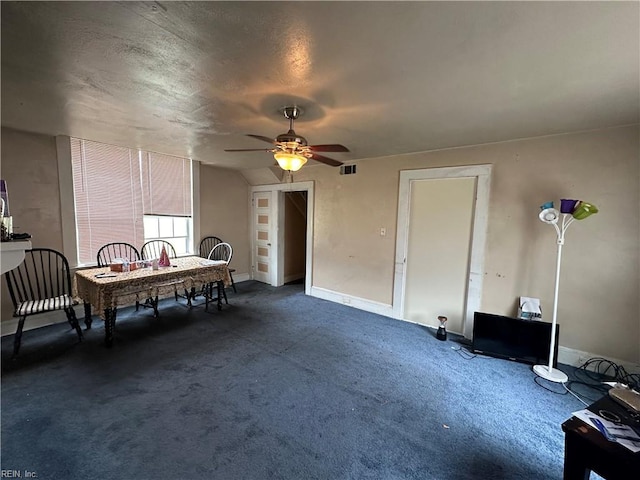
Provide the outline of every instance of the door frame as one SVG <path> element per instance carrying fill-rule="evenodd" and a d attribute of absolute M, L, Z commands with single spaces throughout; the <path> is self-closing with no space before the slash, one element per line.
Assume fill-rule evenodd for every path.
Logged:
<path fill-rule="evenodd" d="M 453 167 L 445 167 L 400 171 L 395 267 L 394 272 L 393 313 L 394 318 L 404 319 L 404 311 L 406 280 L 406 262 L 408 247 L 411 185 L 413 181 L 431 179 L 464 178 L 474 177 L 476 181 L 476 186 L 472 228 L 469 268 L 467 276 L 467 293 L 465 301 L 463 324 L 463 334 L 465 338 L 471 338 L 473 329 L 473 316 L 475 311 L 479 311 L 481 303 L 486 239 L 488 221 L 490 182 L 492 165 L 488 164 Z"/>
<path fill-rule="evenodd" d="M 307 191 L 306 244 L 305 287 L 305 295 L 311 295 L 313 258 L 314 190 L 314 181 L 309 181 L 278 184 L 251 186 L 249 194 L 249 203 L 251 210 L 249 230 L 251 237 L 251 254 L 250 258 L 252 266 L 251 276 L 253 280 L 255 249 L 255 231 L 252 200 L 254 192 L 273 192 L 273 202 L 272 219 L 275 219 L 275 236 L 276 240 L 271 250 L 272 260 L 272 265 L 275 269 L 272 277 L 273 285 L 277 287 L 284 284 L 284 258 L 281 246 L 284 244 L 284 192 Z"/>

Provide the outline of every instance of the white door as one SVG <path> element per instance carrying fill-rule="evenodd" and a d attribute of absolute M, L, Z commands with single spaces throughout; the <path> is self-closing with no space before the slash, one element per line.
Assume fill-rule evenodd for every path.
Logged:
<path fill-rule="evenodd" d="M 262 282 L 272 285 L 274 268 L 273 263 L 272 245 L 275 241 L 273 192 L 268 191 L 264 192 L 254 192 L 252 201 L 253 209 L 253 220 L 252 263 L 253 279 Z"/>
<path fill-rule="evenodd" d="M 472 215 L 475 195 L 475 178 L 456 178 L 416 180 L 411 182 L 410 207 L 406 272 L 406 282 L 404 316 L 409 321 L 433 327 L 439 326 L 438 316 L 444 316 L 448 318 L 446 326 L 448 331 L 462 334 L 469 265 L 469 254 L 471 242 Z"/>
<path fill-rule="evenodd" d="M 472 166 L 439 168 L 401 172 L 399 195 L 396 259 L 393 308 L 395 317 L 434 327 L 439 326 L 438 316 L 448 317 L 447 330 L 471 338 L 473 325 L 473 313 L 480 309 L 489 193 L 490 165 Z"/>

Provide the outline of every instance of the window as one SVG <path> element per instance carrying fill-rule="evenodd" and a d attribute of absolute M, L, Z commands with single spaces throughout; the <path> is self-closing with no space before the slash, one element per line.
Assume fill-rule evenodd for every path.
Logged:
<path fill-rule="evenodd" d="M 150 240 L 159 239 L 165 240 L 172 244 L 176 251 L 177 256 L 190 253 L 190 241 L 191 237 L 189 233 L 191 229 L 191 219 L 186 217 L 177 217 L 153 215 L 144 215 L 144 226 L 145 242 Z"/>
<path fill-rule="evenodd" d="M 123 242 L 132 244 L 139 250 L 145 241 L 159 238 L 171 241 L 179 255 L 192 252 L 192 203 L 191 161 L 187 159 L 71 138 L 71 150 L 78 250 L 78 260 L 80 264 L 95 263 L 98 249 L 106 243 Z"/>

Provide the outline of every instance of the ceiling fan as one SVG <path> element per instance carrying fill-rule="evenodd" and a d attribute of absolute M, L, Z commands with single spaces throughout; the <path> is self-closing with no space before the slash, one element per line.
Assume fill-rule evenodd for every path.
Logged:
<path fill-rule="evenodd" d="M 247 136 L 261 140 L 274 145 L 274 148 L 264 149 L 225 149 L 226 152 L 264 151 L 273 153 L 276 160 L 283 170 L 293 171 L 297 171 L 306 163 L 309 158 L 327 165 L 334 166 L 341 166 L 342 162 L 319 154 L 316 152 L 349 152 L 349 149 L 342 145 L 338 144 L 309 145 L 306 139 L 295 132 L 293 128 L 294 121 L 303 113 L 302 109 L 297 106 L 287 106 L 282 109 L 285 118 L 289 120 L 289 132 L 278 135 L 275 139 L 259 135 L 247 134 Z"/>

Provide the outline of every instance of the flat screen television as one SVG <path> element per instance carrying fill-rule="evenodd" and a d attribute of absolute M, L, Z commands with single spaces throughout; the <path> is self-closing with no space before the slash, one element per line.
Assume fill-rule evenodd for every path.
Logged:
<path fill-rule="evenodd" d="M 475 312 L 473 329 L 472 352 L 532 364 L 539 364 L 548 365 L 551 334 L 551 323 L 537 320 L 525 320 L 511 317 L 479 312 Z M 557 367 L 559 325 L 556 325 L 556 337 L 553 366 Z"/>

